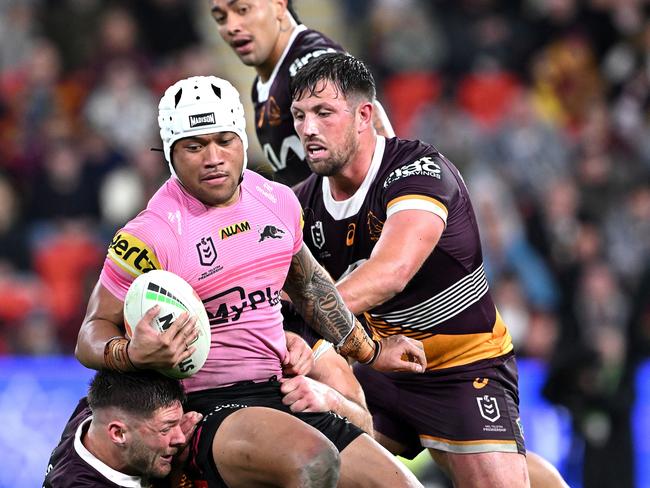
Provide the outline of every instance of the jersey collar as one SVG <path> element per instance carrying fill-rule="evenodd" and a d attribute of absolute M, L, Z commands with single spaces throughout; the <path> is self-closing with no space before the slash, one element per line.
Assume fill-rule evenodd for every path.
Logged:
<path fill-rule="evenodd" d="M 386 141 L 385 137 L 377 135 L 376 143 L 370 167 L 359 189 L 348 199 L 340 201 L 335 200 L 332 196 L 328 177 L 322 178 L 322 189 L 324 205 L 330 216 L 336 220 L 341 220 L 356 215 L 359 211 L 374 180 L 380 168 L 384 153 Z"/>
<path fill-rule="evenodd" d="M 80 457 L 84 461 L 109 480 L 114 483 L 125 488 L 148 488 L 151 486 L 144 481 L 142 477 L 130 476 L 115 470 L 94 456 L 91 452 L 86 449 L 81 440 L 83 434 L 93 417 L 89 417 L 79 425 L 75 434 L 74 445 L 75 450 Z"/>
<path fill-rule="evenodd" d="M 258 75 L 256 85 L 258 101 L 260 103 L 265 102 L 268 98 L 270 91 L 270 89 L 282 64 L 293 44 L 298 34 L 308 29 L 304 24 L 300 24 L 294 29 L 284 50 L 280 58 L 276 64 L 269 79 L 265 82 L 262 82 Z"/>

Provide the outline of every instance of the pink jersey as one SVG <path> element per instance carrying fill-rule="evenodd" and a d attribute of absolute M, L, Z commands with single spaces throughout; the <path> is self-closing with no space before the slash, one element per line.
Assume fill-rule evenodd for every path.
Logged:
<path fill-rule="evenodd" d="M 199 294 L 210 318 L 212 337 L 211 348 L 206 363 L 198 373 L 184 381 L 187 392 L 229 385 L 244 380 L 263 381 L 274 375 L 281 377 L 281 361 L 286 353 L 279 295 L 285 281 L 292 256 L 302 247 L 302 222 L 300 205 L 290 189 L 247 170 L 244 175 L 239 202 L 224 208 L 207 207 L 187 193 L 175 177 L 170 178 L 151 199 L 146 209 L 117 232 L 110 246 L 100 278 L 102 284 L 122 302 L 130 284 L 136 276 L 151 269 L 164 269 L 182 276 Z"/>

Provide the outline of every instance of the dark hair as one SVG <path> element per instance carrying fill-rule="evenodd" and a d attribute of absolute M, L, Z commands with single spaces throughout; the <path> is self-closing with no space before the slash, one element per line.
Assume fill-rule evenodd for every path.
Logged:
<path fill-rule="evenodd" d="M 116 407 L 131 413 L 146 417 L 151 417 L 155 411 L 162 407 L 172 406 L 177 401 L 183 403 L 185 399 L 185 393 L 179 380 L 168 377 L 154 371 L 143 371 L 124 373 L 111 370 L 99 370 L 91 381 L 87 397 L 90 408 L 94 411 L 101 408 Z"/>
<path fill-rule="evenodd" d="M 299 18 L 297 14 L 293 5 L 293 0 L 288 0 L 287 3 L 287 8 L 289 12 L 297 23 L 300 24 L 302 23 Z"/>
<path fill-rule="evenodd" d="M 313 59 L 300 69 L 293 78 L 290 85 L 292 99 L 298 99 L 306 95 L 312 96 L 317 94 L 323 87 L 319 86 L 320 81 L 330 81 L 347 100 L 352 96 L 358 96 L 369 101 L 374 101 L 376 91 L 374 78 L 365 64 L 360 60 L 345 53 L 327 53 Z"/>

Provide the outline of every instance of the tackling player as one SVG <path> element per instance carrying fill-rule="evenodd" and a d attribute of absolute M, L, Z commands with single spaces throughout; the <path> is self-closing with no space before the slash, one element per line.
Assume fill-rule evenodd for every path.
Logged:
<path fill-rule="evenodd" d="M 130 284 L 137 275 L 151 269 L 166 269 L 183 277 L 201 297 L 211 321 L 212 343 L 207 362 L 197 374 L 182 381 L 188 395 L 188 407 L 205 415 L 192 443 L 192 465 L 209 486 L 336 486 L 361 486 L 385 484 L 392 486 L 420 486 L 413 476 L 365 433 L 334 413 L 294 413 L 283 403 L 280 382 L 286 349 L 279 298 L 283 286 L 306 321 L 335 345 L 342 354 L 383 370 L 422 371 L 425 360 L 420 342 L 400 335 L 373 342 L 343 304 L 332 281 L 303 245 L 301 208 L 292 190 L 246 169 L 246 139 L 244 113 L 237 91 L 227 81 L 214 77 L 192 77 L 171 85 L 160 101 L 158 119 L 166 158 L 172 174 L 139 215 L 118 232 L 119 237 L 113 240 L 78 337 L 76 355 L 85 366 L 98 369 L 106 366 L 122 370 L 168 368 L 192 355 L 196 319 L 182 315 L 161 335 L 148 325 L 156 317 L 156 307 L 147 312 L 130 339 L 123 336 L 123 299 Z"/>
<path fill-rule="evenodd" d="M 172 470 L 173 460 L 184 448 L 201 415 L 196 412 L 183 413 L 182 405 L 185 395 L 180 382 L 152 371 L 127 373 L 105 370 L 96 373 L 90 385 L 87 399 L 82 399 L 65 428 L 59 444 L 53 451 L 49 461 L 43 488 L 117 488 L 121 487 L 140 488 L 150 487 L 150 481 L 168 476 Z"/>
<path fill-rule="evenodd" d="M 233 50 L 244 64 L 255 68 L 257 75 L 253 83 L 252 98 L 255 109 L 255 124 L 257 136 L 266 158 L 275 170 L 275 179 L 289 185 L 300 182 L 310 175 L 301 143 L 295 132 L 290 111 L 291 99 L 289 88 L 290 81 L 299 69 L 322 54 L 343 51 L 342 47 L 322 34 L 300 23 L 290 0 L 210 0 L 212 15 L 218 26 L 218 33 Z M 390 137 L 394 136 L 393 130 L 380 104 L 375 100 L 374 122 L 380 134 Z"/>
<path fill-rule="evenodd" d="M 388 337 L 398 332 L 423 340 L 427 357 L 427 373 L 416 376 L 405 373 L 378 373 L 358 365 L 356 371 L 374 418 L 376 437 L 393 452 L 412 457 L 426 447 L 458 486 L 527 486 L 529 482 L 518 412 L 517 372 L 510 336 L 492 301 L 483 269 L 478 231 L 467 191 L 458 170 L 433 147 L 420 142 L 384 138 L 376 134 L 372 122 L 374 80 L 362 62 L 343 54 L 326 54 L 294 76 L 292 113 L 313 175 L 296 190 L 305 212 L 305 240 L 316 257 L 339 280 L 337 288 L 353 313 L 363 314 L 377 337 Z"/>

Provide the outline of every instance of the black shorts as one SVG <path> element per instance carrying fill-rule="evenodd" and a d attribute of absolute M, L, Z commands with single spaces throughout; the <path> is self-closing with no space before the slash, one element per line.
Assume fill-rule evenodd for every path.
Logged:
<path fill-rule="evenodd" d="M 454 453 L 509 452 L 525 453 L 523 431 L 519 417 L 518 374 L 514 355 L 510 353 L 499 358 L 479 361 L 470 365 L 431 371 L 420 374 L 408 373 L 382 373 L 362 365 L 355 365 L 354 372 L 363 388 L 368 406 L 373 418 L 374 430 L 408 447 L 402 456 L 411 459 L 426 447 Z"/>
<path fill-rule="evenodd" d="M 197 428 L 190 449 L 190 459 L 188 471 L 191 478 L 200 481 L 194 485 L 207 488 L 228 487 L 219 474 L 212 455 L 212 443 L 217 430 L 223 421 L 231 414 L 243 408 L 255 406 L 267 407 L 285 412 L 299 419 L 320 431 L 341 451 L 364 432 L 346 419 L 332 412 L 318 413 L 303 412 L 295 413 L 282 403 L 282 395 L 279 383 L 274 376 L 269 381 L 260 383 L 242 382 L 231 386 L 189 393 L 186 407 L 187 411 L 198 411 L 205 416 Z"/>

